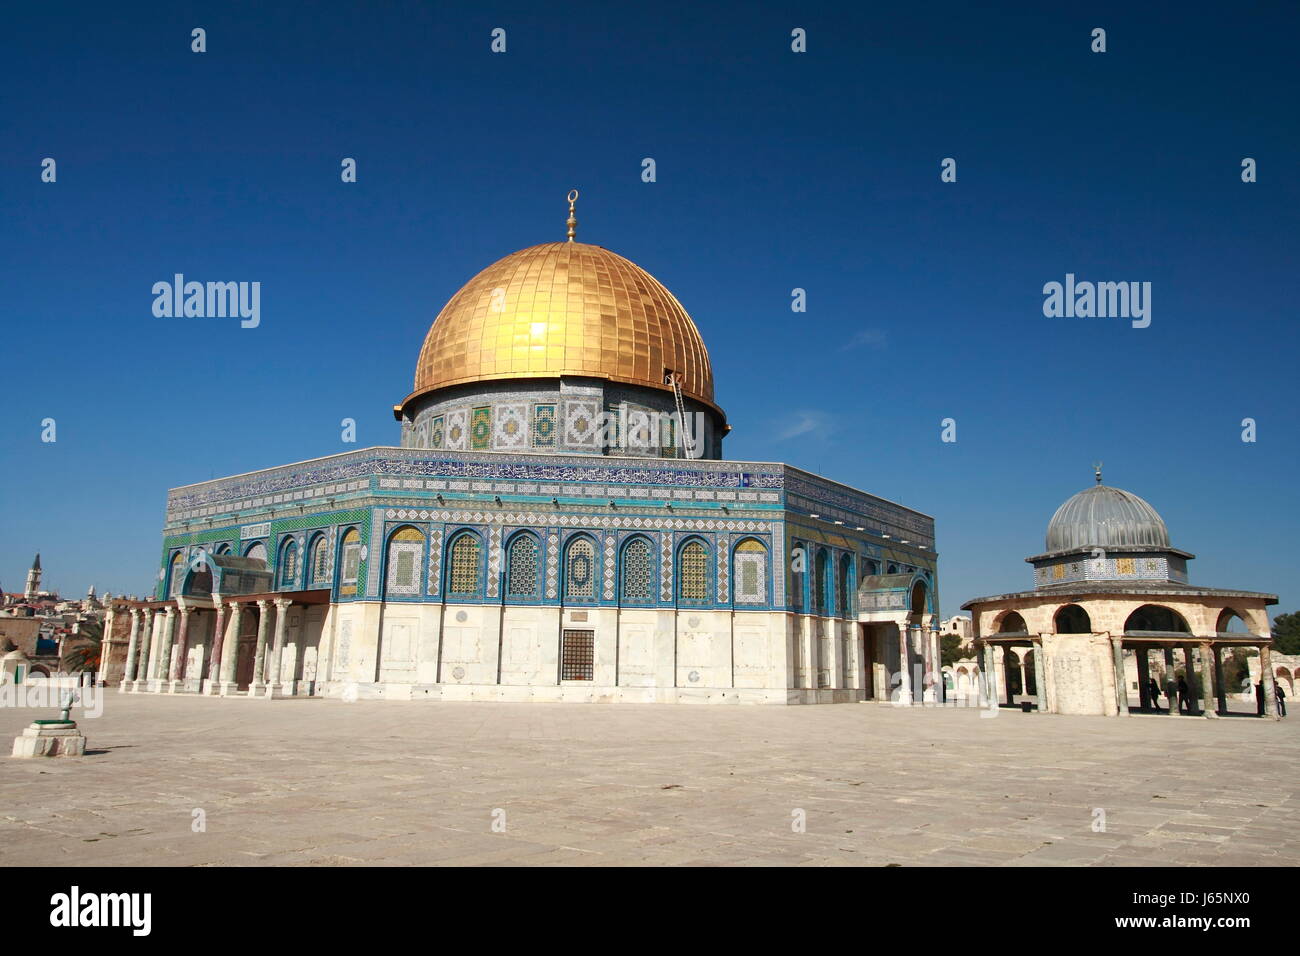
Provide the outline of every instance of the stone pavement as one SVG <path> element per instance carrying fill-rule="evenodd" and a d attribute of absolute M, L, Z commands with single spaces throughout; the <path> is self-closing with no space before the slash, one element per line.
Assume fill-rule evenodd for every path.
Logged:
<path fill-rule="evenodd" d="M 776 707 L 228 700 L 124 695 L 108 691 L 103 717 L 78 720 L 89 741 L 86 758 L 0 759 L 0 865 L 749 864 L 814 865 L 1299 865 L 1300 861 L 1300 732 L 1291 721 L 1141 717 L 1106 719 L 1002 712 L 992 720 L 973 710 L 906 710 L 878 704 Z M 7 741 L 41 711 L 0 709 L 0 729 Z M 206 831 L 193 832 L 194 810 L 204 811 Z M 1105 832 L 1093 832 L 1096 809 L 1105 812 Z M 797 810 L 806 815 L 806 832 L 793 831 Z M 505 832 L 492 831 L 496 810 L 503 811 Z"/>

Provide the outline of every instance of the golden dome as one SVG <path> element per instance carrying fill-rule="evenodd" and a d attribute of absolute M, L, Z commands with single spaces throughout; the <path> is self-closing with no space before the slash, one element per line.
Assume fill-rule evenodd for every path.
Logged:
<path fill-rule="evenodd" d="M 702 338 L 687 312 L 663 285 L 633 262 L 599 246 L 570 241 L 541 244 L 511 254 L 484 269 L 457 292 L 437 316 L 426 337 L 417 364 L 413 391 L 399 409 L 420 395 L 449 386 L 490 380 L 584 376 L 666 390 L 665 371 L 676 372 L 684 394 L 714 407 L 711 365 Z"/>

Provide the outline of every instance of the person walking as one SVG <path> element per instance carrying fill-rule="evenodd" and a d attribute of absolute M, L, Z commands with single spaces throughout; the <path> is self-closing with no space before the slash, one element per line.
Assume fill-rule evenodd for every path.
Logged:
<path fill-rule="evenodd" d="M 1275 680 L 1275 698 L 1278 717 L 1287 717 L 1285 701 L 1286 696 L 1280 682 Z"/>
<path fill-rule="evenodd" d="M 1159 699 L 1161 693 L 1159 685 L 1154 677 L 1148 677 L 1148 694 L 1152 706 L 1158 714 L 1160 712 Z"/>
<path fill-rule="evenodd" d="M 1188 686 L 1185 677 L 1179 677 L 1177 684 L 1178 707 L 1180 715 L 1185 709 L 1190 713 L 1191 711 L 1190 698 Z"/>

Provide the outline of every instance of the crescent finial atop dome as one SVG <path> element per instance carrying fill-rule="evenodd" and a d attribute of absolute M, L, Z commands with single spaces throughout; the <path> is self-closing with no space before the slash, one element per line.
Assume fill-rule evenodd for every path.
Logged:
<path fill-rule="evenodd" d="M 575 242 L 576 228 L 578 224 L 575 213 L 575 203 L 579 196 L 579 191 L 575 188 L 568 193 L 569 211 L 569 215 L 566 222 L 567 228 L 567 238 L 569 242 Z"/>

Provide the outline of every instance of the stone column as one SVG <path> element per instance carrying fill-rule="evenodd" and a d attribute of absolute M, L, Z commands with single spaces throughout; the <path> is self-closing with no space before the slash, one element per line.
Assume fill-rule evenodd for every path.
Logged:
<path fill-rule="evenodd" d="M 933 669 L 933 663 L 931 657 L 931 650 L 928 640 L 928 632 L 920 625 L 915 625 L 910 628 L 912 640 L 920 646 L 921 662 L 921 669 L 920 678 L 917 682 L 916 700 L 923 705 L 932 699 L 932 690 L 929 683 Z"/>
<path fill-rule="evenodd" d="M 1111 638 L 1115 676 L 1115 693 L 1118 716 L 1129 716 L 1129 710 L 1123 654 L 1122 638 L 1114 637 Z"/>
<path fill-rule="evenodd" d="M 1200 646 L 1200 658 L 1201 664 L 1199 672 L 1202 686 L 1203 700 L 1203 713 L 1205 717 L 1211 718 L 1217 717 L 1214 701 L 1214 692 L 1215 682 L 1210 664 L 1212 657 L 1211 646 L 1209 642 L 1202 642 Z"/>
<path fill-rule="evenodd" d="M 293 602 L 283 599 L 276 599 L 276 617 L 274 639 L 268 679 L 265 695 L 269 698 L 282 691 L 281 680 L 281 665 L 286 633 L 288 610 Z"/>
<path fill-rule="evenodd" d="M 1024 659 L 1027 652 L 1026 648 L 1021 648 L 1018 652 L 1018 662 L 1017 662 L 1020 678 L 1021 696 L 1028 696 L 1027 674 Z"/>
<path fill-rule="evenodd" d="M 140 646 L 137 658 L 137 666 L 133 691 L 138 693 L 141 688 L 141 683 L 147 680 L 154 619 L 154 613 L 152 609 L 145 608 L 142 613 Z"/>
<path fill-rule="evenodd" d="M 249 692 L 250 696 L 261 691 L 266 649 L 268 625 L 268 615 L 271 602 L 267 600 L 258 600 L 259 615 L 253 672 L 250 683 Z"/>
<path fill-rule="evenodd" d="M 1010 657 L 1013 652 L 1011 645 L 1005 645 L 1002 647 L 1003 655 L 1003 661 L 1002 665 L 1006 695 L 1007 699 L 1006 702 L 1009 706 L 1015 703 L 1012 691 L 1012 683 L 1011 678 L 1012 674 Z M 1021 690 L 1022 694 L 1024 689 L 1022 684 Z"/>
<path fill-rule="evenodd" d="M 1188 716 L 1195 716 L 1197 712 L 1195 689 L 1193 685 L 1196 672 L 1196 667 L 1192 645 L 1182 645 L 1184 661 L 1185 681 L 1188 688 Z"/>
<path fill-rule="evenodd" d="M 136 667 L 140 627 L 141 613 L 137 608 L 129 611 L 131 621 L 126 660 L 122 678 L 118 688 L 119 692 L 125 692 L 128 686 L 133 680 Z"/>
<path fill-rule="evenodd" d="M 151 689 L 162 692 L 161 682 L 167 679 L 170 666 L 171 654 L 176 617 L 176 609 L 168 606 L 163 613 L 163 628 L 160 637 L 156 663 L 151 678 Z"/>
<path fill-rule="evenodd" d="M 1178 712 L 1174 655 L 1172 647 L 1166 645 L 1163 650 L 1166 667 L 1165 679 L 1164 683 L 1167 694 L 1168 710 L 1168 715 L 1177 716 Z"/>
<path fill-rule="evenodd" d="M 1259 645 L 1261 679 L 1263 684 L 1265 716 L 1271 718 L 1277 718 L 1277 712 L 1275 690 L 1275 681 L 1271 659 L 1271 647 L 1268 643 Z"/>
<path fill-rule="evenodd" d="M 1149 660 L 1149 648 L 1139 645 L 1136 650 L 1137 677 L 1141 710 L 1150 710 L 1153 705 L 1150 699 L 1150 695 L 1148 686 L 1150 677 Z"/>
<path fill-rule="evenodd" d="M 215 693 L 220 680 L 220 672 L 221 656 L 224 645 L 225 619 L 225 606 L 218 595 L 213 594 L 213 603 L 215 618 L 209 654 L 207 677 L 201 688 L 203 693 Z"/>
<path fill-rule="evenodd" d="M 905 619 L 897 623 L 899 634 L 899 655 L 900 681 L 898 689 L 898 703 L 905 705 L 910 705 L 912 701 L 912 689 L 911 684 L 908 623 Z"/>
<path fill-rule="evenodd" d="M 942 653 L 939 629 L 932 616 L 930 628 L 928 632 L 928 638 L 930 642 L 933 665 L 935 673 L 935 690 L 934 699 L 937 704 L 943 704 L 946 698 L 946 685 L 943 672 Z"/>
<path fill-rule="evenodd" d="M 170 693 L 176 693 L 182 688 L 185 676 L 186 660 L 188 652 L 188 632 L 190 619 L 194 609 L 185 605 L 179 608 L 180 616 L 180 628 L 176 643 L 176 650 L 172 657 L 168 678 L 170 682 Z"/>
<path fill-rule="evenodd" d="M 995 646 L 991 644 L 984 644 L 984 658 L 983 675 L 988 701 L 996 706 L 1000 701 L 1000 697 L 996 679 L 997 673 Z"/>
<path fill-rule="evenodd" d="M 236 668 L 242 619 L 243 602 L 232 602 L 232 610 L 227 629 L 228 633 L 223 643 L 222 654 L 220 665 L 220 687 L 219 692 L 223 697 L 236 691 Z"/>
<path fill-rule="evenodd" d="M 1038 712 L 1043 713 L 1050 712 L 1046 691 L 1045 664 L 1043 657 L 1043 641 L 1041 637 L 1033 648 L 1034 664 L 1034 670 L 1036 682 Z"/>
<path fill-rule="evenodd" d="M 1214 681 L 1217 694 L 1218 712 L 1225 715 L 1228 711 L 1227 705 L 1222 656 L 1222 647 L 1214 644 L 1213 653 Z"/>

